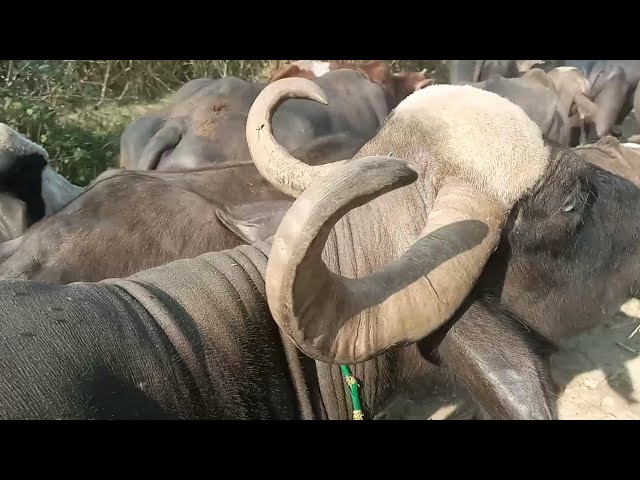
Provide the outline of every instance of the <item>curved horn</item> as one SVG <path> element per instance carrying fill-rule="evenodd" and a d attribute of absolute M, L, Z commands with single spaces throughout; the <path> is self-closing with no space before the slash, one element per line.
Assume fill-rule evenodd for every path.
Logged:
<path fill-rule="evenodd" d="M 178 127 L 173 124 L 169 124 L 163 126 L 150 140 L 142 152 L 138 165 L 138 170 L 154 170 L 158 165 L 162 154 L 169 149 L 174 148 L 181 141 L 181 133 Z"/>
<path fill-rule="evenodd" d="M 324 105 L 328 104 L 327 97 L 319 86 L 310 80 L 302 78 L 284 78 L 267 85 L 258 96 L 252 105 L 248 114 L 246 129 L 246 136 L 250 153 L 257 168 L 263 177 L 282 192 L 293 197 L 300 195 L 317 175 L 331 171 L 344 161 L 335 162 L 330 164 L 311 166 L 297 159 L 287 152 L 274 138 L 271 122 L 276 109 L 286 100 L 292 98 L 313 100 Z"/>
<path fill-rule="evenodd" d="M 385 193 L 415 181 L 418 175 L 401 159 L 387 157 L 362 157 L 341 165 L 316 180 L 294 203 L 283 218 L 274 237 L 266 272 L 266 287 L 268 303 L 274 319 L 283 330 L 306 355 L 325 362 L 347 364 L 363 362 L 396 345 L 418 341 L 444 324 L 461 304 L 479 277 L 487 260 L 498 244 L 501 228 L 507 213 L 503 204 L 466 184 L 452 180 L 440 189 L 419 239 L 400 257 L 384 268 L 358 279 L 344 277 L 330 272 L 321 257 L 328 235 L 339 218 L 347 212 Z"/>

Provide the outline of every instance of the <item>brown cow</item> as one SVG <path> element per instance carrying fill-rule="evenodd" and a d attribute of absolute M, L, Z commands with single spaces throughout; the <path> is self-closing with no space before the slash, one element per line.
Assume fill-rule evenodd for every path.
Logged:
<path fill-rule="evenodd" d="M 287 64 L 280 67 L 271 74 L 266 83 L 273 83 L 273 82 L 283 78 L 296 77 L 306 78 L 312 80 L 328 72 L 330 62 L 313 60 L 302 60 Z"/>
<path fill-rule="evenodd" d="M 49 283 L 69 283 L 77 281 L 98 281 L 106 278 L 127 276 L 141 270 L 181 259 L 263 240 L 274 234 L 281 218 L 294 200 L 279 191 L 261 176 L 252 161 L 220 164 L 185 172 L 145 172 L 114 169 L 103 173 L 82 195 L 61 211 L 35 225 L 19 237 L 0 246 L 0 279 L 23 278 Z M 294 153 L 310 165 L 332 162 L 353 156 L 360 147 L 361 140 L 342 134 L 318 139 L 302 148 Z"/>
<path fill-rule="evenodd" d="M 520 74 L 516 60 L 448 60 L 449 79 L 449 83 L 454 84 L 477 82 L 485 81 L 494 76 L 500 76 L 506 78 L 518 78 Z"/>
<path fill-rule="evenodd" d="M 343 69 L 349 69 L 363 72 L 371 81 L 380 85 L 385 90 L 390 111 L 401 101 L 413 92 L 421 89 L 433 83 L 433 79 L 427 78 L 425 69 L 419 72 L 406 72 L 392 73 L 387 64 L 382 61 L 373 61 L 361 64 L 332 61 L 328 62 L 316 61 L 297 61 L 282 67 L 272 74 L 268 80 L 269 84 L 277 80 L 289 77 L 301 77 L 313 80 L 331 71 Z"/>

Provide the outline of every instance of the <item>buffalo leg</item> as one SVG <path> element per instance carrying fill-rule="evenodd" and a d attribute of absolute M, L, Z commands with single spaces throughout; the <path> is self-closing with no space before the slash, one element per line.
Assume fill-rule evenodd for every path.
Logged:
<path fill-rule="evenodd" d="M 544 339 L 536 337 L 514 318 L 494 305 L 476 300 L 461 315 L 436 334 L 422 341 L 418 345 L 423 356 L 441 368 L 444 374 L 467 392 L 486 417 L 493 419 L 556 419 L 556 408 L 548 361 L 543 357 L 549 345 Z"/>
<path fill-rule="evenodd" d="M 624 78 L 620 76 L 613 76 L 598 94 L 593 101 L 598 106 L 598 111 L 593 121 L 597 138 L 602 138 L 611 133 L 613 128 L 618 122 L 624 108 L 627 95 L 628 87 Z"/>
<path fill-rule="evenodd" d="M 587 143 L 587 136 L 585 122 L 585 120 L 582 116 L 580 119 L 580 127 L 579 145 L 583 145 Z"/>

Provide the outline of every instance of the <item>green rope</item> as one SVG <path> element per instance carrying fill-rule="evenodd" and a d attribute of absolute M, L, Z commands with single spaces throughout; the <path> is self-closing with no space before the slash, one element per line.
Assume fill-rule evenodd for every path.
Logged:
<path fill-rule="evenodd" d="M 347 365 L 340 365 L 341 372 L 347 384 L 350 388 L 351 397 L 353 405 L 353 420 L 363 420 L 363 413 L 361 407 L 359 392 L 359 386 L 357 382 L 353 376 L 350 367 Z"/>

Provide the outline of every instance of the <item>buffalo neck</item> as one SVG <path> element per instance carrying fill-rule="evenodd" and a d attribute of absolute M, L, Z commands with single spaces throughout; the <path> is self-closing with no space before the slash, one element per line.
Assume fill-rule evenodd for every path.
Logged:
<path fill-rule="evenodd" d="M 410 142 L 404 146 L 406 158 L 411 160 L 419 174 L 419 179 L 413 184 L 385 195 L 350 212 L 337 222 L 329 236 L 323 252 L 323 260 L 331 271 L 346 277 L 357 278 L 362 277 L 387 265 L 400 256 L 417 240 L 425 225 L 432 198 L 432 191 L 424 179 L 429 156 L 420 145 Z M 391 397 L 424 372 L 425 365 L 414 346 L 408 346 L 391 350 L 368 361 L 350 366 L 353 374 L 359 384 L 365 418 L 371 419 L 390 401 Z M 350 419 L 352 407 L 350 395 L 338 366 L 315 362 L 322 403 L 315 408 L 323 417 L 331 419 Z M 390 152 L 372 148 L 370 144 L 358 152 L 357 157 L 376 154 L 385 155 Z"/>

